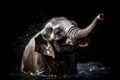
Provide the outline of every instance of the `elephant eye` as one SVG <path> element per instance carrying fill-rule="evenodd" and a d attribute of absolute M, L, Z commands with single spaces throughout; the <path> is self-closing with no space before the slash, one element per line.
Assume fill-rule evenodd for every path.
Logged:
<path fill-rule="evenodd" d="M 56 35 L 60 35 L 61 33 L 61 31 L 57 31 L 56 34 Z"/>
<path fill-rule="evenodd" d="M 59 26 L 59 28 L 55 28 L 54 31 L 55 36 L 55 40 L 61 40 L 59 39 L 63 38 L 64 34 L 63 28 L 62 30 Z"/>
<path fill-rule="evenodd" d="M 57 31 L 55 37 L 56 40 L 59 40 L 63 38 L 64 34 L 64 32 L 62 31 Z"/>

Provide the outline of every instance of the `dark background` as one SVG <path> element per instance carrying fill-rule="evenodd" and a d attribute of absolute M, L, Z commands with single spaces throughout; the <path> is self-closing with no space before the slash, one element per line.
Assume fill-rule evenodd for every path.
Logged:
<path fill-rule="evenodd" d="M 108 0 L 97 0 L 95 1 L 85 1 L 77 2 L 73 1 L 67 2 L 61 1 L 57 1 L 51 4 L 52 3 L 46 2 L 41 2 L 29 4 L 30 3 L 22 3 L 18 2 L 14 4 L 11 4 L 7 5 L 7 10 L 5 13 L 5 14 L 7 17 L 6 21 L 7 27 L 5 27 L 4 32 L 6 33 L 4 37 L 8 36 L 6 40 L 7 46 L 7 55 L 8 56 L 7 65 L 8 71 L 9 73 L 19 71 L 20 61 L 21 63 L 22 52 L 21 54 L 22 51 L 17 50 L 18 53 L 15 52 L 16 47 L 20 45 L 21 45 L 19 40 L 23 40 L 18 38 L 23 38 L 25 31 L 27 31 L 31 25 L 39 24 L 41 27 L 45 21 L 53 17 L 62 16 L 64 16 L 68 18 L 77 22 L 81 29 L 89 25 L 94 18 L 99 14 L 97 13 L 103 12 L 105 16 L 104 19 L 104 21 L 99 25 L 98 26 L 96 32 L 92 38 L 91 44 L 90 48 L 86 51 L 85 50 L 85 54 L 81 54 L 80 57 L 80 62 L 89 61 L 101 62 L 106 65 L 114 67 L 113 68 L 113 74 L 117 75 L 116 74 L 117 58 L 117 54 L 116 49 L 118 48 L 114 45 L 118 42 L 116 41 L 117 37 L 113 34 L 117 33 L 115 31 L 116 26 L 114 26 L 115 22 L 115 18 L 114 14 L 115 14 L 114 10 L 113 6 L 114 7 L 113 2 Z M 24 45 L 23 45 L 22 49 L 26 46 Z M 6 50 L 6 45 L 5 48 Z"/>

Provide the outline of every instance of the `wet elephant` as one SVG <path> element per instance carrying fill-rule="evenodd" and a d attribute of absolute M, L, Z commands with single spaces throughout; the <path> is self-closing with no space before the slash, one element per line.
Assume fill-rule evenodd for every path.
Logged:
<path fill-rule="evenodd" d="M 48 20 L 44 26 L 44 28 L 33 37 L 32 38 L 28 43 L 25 48 L 23 55 L 21 67 L 21 69 L 24 73 L 25 72 L 32 74 L 38 75 L 43 73 L 48 74 L 73 74 L 77 72 L 76 65 L 76 49 L 78 49 L 81 47 L 86 47 L 89 45 L 88 40 L 88 36 L 90 36 L 94 29 L 96 25 L 99 21 L 103 20 L 103 13 L 99 13 L 101 14 L 98 14 L 89 26 L 83 29 L 80 29 L 75 22 L 68 19 L 64 17 L 56 17 L 49 20 Z"/>

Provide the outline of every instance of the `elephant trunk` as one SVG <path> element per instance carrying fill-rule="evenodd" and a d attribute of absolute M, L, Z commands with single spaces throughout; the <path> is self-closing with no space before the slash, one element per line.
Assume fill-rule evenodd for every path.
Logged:
<path fill-rule="evenodd" d="M 98 14 L 98 15 L 92 22 L 89 26 L 83 29 L 79 29 L 76 33 L 75 36 L 78 38 L 83 38 L 88 36 L 94 29 L 97 23 L 101 20 L 103 20 L 103 14 Z"/>
<path fill-rule="evenodd" d="M 65 42 L 67 43 L 71 43 L 71 44 L 75 42 L 75 44 L 77 40 L 79 44 L 80 41 L 78 40 L 81 40 L 83 37 L 83 39 L 87 37 L 91 32 L 92 34 L 92 30 L 93 31 L 95 27 L 98 22 L 98 21 L 103 20 L 103 14 L 98 14 L 98 15 L 92 22 L 89 26 L 83 29 L 81 29 L 77 27 L 72 27 L 68 30 L 67 35 L 68 37 L 69 35 L 69 39 Z M 83 44 L 83 43 L 82 42 L 82 44 Z M 84 45 L 85 45 L 85 44 L 84 43 Z M 87 45 L 87 44 L 86 43 L 86 45 Z"/>

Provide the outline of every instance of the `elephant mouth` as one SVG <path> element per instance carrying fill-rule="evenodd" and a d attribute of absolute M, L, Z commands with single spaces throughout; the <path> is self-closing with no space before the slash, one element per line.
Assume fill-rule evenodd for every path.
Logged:
<path fill-rule="evenodd" d="M 77 47 L 87 47 L 89 44 L 88 39 L 82 39 L 84 40 L 80 40 L 77 45 Z"/>
<path fill-rule="evenodd" d="M 86 41 L 84 42 L 82 42 L 77 45 L 80 47 L 87 47 L 88 46 L 88 42 Z"/>
<path fill-rule="evenodd" d="M 74 48 L 78 47 L 76 48 L 83 47 L 88 47 L 89 43 L 89 40 L 88 39 L 84 39 L 79 41 L 75 44 L 74 43 L 72 44 L 68 43 L 70 44 L 65 44 L 61 46 L 68 47 L 71 49 Z"/>

